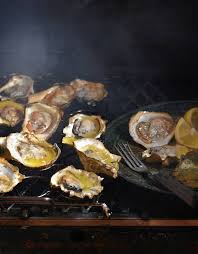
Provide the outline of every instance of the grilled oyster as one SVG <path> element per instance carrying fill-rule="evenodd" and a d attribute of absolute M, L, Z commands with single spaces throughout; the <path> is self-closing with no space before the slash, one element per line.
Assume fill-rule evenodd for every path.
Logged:
<path fill-rule="evenodd" d="M 41 103 L 36 103 L 28 106 L 25 111 L 25 119 L 23 125 L 23 132 L 26 132 L 31 133 L 39 139 L 45 140 L 49 139 L 56 130 L 60 122 L 61 118 L 61 113 L 58 108 L 49 106 Z"/>
<path fill-rule="evenodd" d="M 111 154 L 105 147 L 102 142 L 99 141 L 95 139 L 87 138 L 84 138 L 74 141 L 74 146 L 76 149 L 79 155 L 79 157 L 86 171 L 92 171 L 96 173 L 103 173 L 113 177 L 114 178 L 116 178 L 118 174 L 119 166 L 119 162 L 121 159 L 121 157 L 117 155 Z"/>
<path fill-rule="evenodd" d="M 10 153 L 12 157 L 13 158 L 21 163 L 25 166 L 32 168 L 44 168 L 42 169 L 48 168 L 56 161 L 60 154 L 60 150 L 58 146 L 56 144 L 52 145 L 47 142 L 46 141 L 37 139 L 35 136 L 27 133 L 11 133 L 6 139 L 6 146 Z"/>
<path fill-rule="evenodd" d="M 11 164 L 6 160 L 4 158 L 0 158 L 0 193 L 4 193 L 12 191 L 15 186 L 22 181 L 25 177 L 25 176 L 19 173 L 19 169 Z"/>
<path fill-rule="evenodd" d="M 77 99 L 86 101 L 91 103 L 92 102 L 96 102 L 100 101 L 106 97 L 108 93 L 107 92 L 103 84 L 91 82 L 79 79 L 74 79 L 70 84 L 74 89 L 75 90 L 75 94 Z"/>
<path fill-rule="evenodd" d="M 4 124 L 13 127 L 18 124 L 21 120 L 23 116 L 24 112 L 24 106 L 21 104 L 15 102 L 11 100 L 2 100 L 4 101 L 0 101 L 0 124 Z"/>
<path fill-rule="evenodd" d="M 1 94 L 5 94 L 5 96 L 14 99 L 19 98 L 23 98 L 27 97 L 34 92 L 33 88 L 33 84 L 34 82 L 29 76 L 23 75 L 13 75 L 5 85 L 0 88 L 0 92 Z"/>
<path fill-rule="evenodd" d="M 55 85 L 48 89 L 34 94 L 29 97 L 28 100 L 29 103 L 41 102 L 50 106 L 55 106 L 60 107 L 67 106 L 71 103 L 75 96 L 75 92 L 73 88 L 70 86 L 66 84 L 65 85 L 53 84 Z"/>
<path fill-rule="evenodd" d="M 172 145 L 163 145 L 165 146 L 157 147 L 150 148 L 146 150 L 142 153 L 142 158 L 146 161 L 150 163 L 156 163 L 161 162 L 163 166 L 168 166 L 172 163 L 177 161 L 176 154 L 176 147 Z"/>
<path fill-rule="evenodd" d="M 77 114 L 69 118 L 69 124 L 63 130 L 63 134 L 64 132 L 65 136 L 62 141 L 63 143 L 68 144 L 73 144 L 73 142 L 79 138 L 98 138 L 105 132 L 106 128 L 106 122 L 99 116 L 93 115 Z"/>
<path fill-rule="evenodd" d="M 172 138 L 174 134 L 175 126 L 174 120 L 172 118 L 168 113 L 163 113 L 142 111 L 132 116 L 129 122 L 129 132 L 135 142 L 140 144 L 147 148 L 166 145 Z"/>
<path fill-rule="evenodd" d="M 51 185 L 55 187 L 60 187 L 61 190 L 66 193 L 69 193 L 70 197 L 75 196 L 79 198 L 89 197 L 90 199 L 99 194 L 103 189 L 102 185 L 101 187 L 101 182 L 103 179 L 92 172 L 88 172 L 84 170 L 76 169 L 72 166 L 69 166 L 55 173 L 51 178 Z"/>

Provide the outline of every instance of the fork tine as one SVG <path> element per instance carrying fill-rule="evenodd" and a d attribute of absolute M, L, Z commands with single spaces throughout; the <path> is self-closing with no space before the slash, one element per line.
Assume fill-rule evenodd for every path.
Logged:
<path fill-rule="evenodd" d="M 116 149 L 121 156 L 129 167 L 130 168 L 134 168 L 134 163 L 132 164 L 130 160 L 130 158 L 129 160 L 127 156 L 126 156 L 124 151 L 120 144 L 116 145 L 118 146 L 115 146 Z"/>
<path fill-rule="evenodd" d="M 135 168 L 140 166 L 137 164 L 136 163 L 133 159 L 133 158 L 129 152 L 125 147 L 123 143 L 123 146 L 119 145 L 119 146 L 121 150 L 124 154 L 127 160 L 131 163 L 131 167 Z"/>
<path fill-rule="evenodd" d="M 127 141 L 126 146 L 128 149 L 131 155 L 132 156 L 134 161 L 139 165 L 144 166 L 144 165 L 141 160 L 138 160 L 140 159 L 136 157 L 129 144 L 128 143 Z"/>

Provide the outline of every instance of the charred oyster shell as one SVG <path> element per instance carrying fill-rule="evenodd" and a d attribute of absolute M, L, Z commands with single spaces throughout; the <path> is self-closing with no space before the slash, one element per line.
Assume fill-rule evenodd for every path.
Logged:
<path fill-rule="evenodd" d="M 22 181 L 25 177 L 25 176 L 19 173 L 19 169 L 11 164 L 6 160 L 4 158 L 0 158 L 0 193 L 4 193 L 12 191 L 15 186 Z"/>
<path fill-rule="evenodd" d="M 24 75 L 13 75 L 5 85 L 0 88 L 0 94 L 5 94 L 5 96 L 14 99 L 19 98 L 23 98 L 27 97 L 34 92 L 33 87 L 34 82 L 31 77 Z"/>
<path fill-rule="evenodd" d="M 57 145 L 53 145 L 43 140 L 41 140 L 37 139 L 34 135 L 26 133 L 11 133 L 6 139 L 6 146 L 10 153 L 13 159 L 17 160 L 18 161 L 22 164 L 27 167 L 41 169 L 46 169 L 50 167 L 56 161 L 60 154 L 60 150 L 58 146 Z"/>
<path fill-rule="evenodd" d="M 83 138 L 76 141 L 74 141 L 74 146 L 76 149 L 79 155 L 79 157 L 85 169 L 85 170 L 90 171 L 97 173 L 103 173 L 112 177 L 115 178 L 118 176 L 119 164 L 120 159 L 121 161 L 121 157 L 117 155 L 111 154 L 105 147 L 102 142 L 99 141 L 95 139 L 87 138 Z"/>
<path fill-rule="evenodd" d="M 4 124 L 13 127 L 19 123 L 22 119 L 24 112 L 24 106 L 21 104 L 15 102 L 11 100 L 2 100 L 4 101 L 0 101 L 0 124 Z"/>
<path fill-rule="evenodd" d="M 25 111 L 25 119 L 23 125 L 23 132 L 27 132 L 32 134 L 38 138 L 39 139 L 45 140 L 49 139 L 56 130 L 61 120 L 62 115 L 58 108 L 49 106 L 41 103 L 36 103 L 28 106 Z"/>
<path fill-rule="evenodd" d="M 105 132 L 106 128 L 106 122 L 100 116 L 94 115 L 77 114 L 69 118 L 69 124 L 63 130 L 63 134 L 64 132 L 65 136 L 62 141 L 63 143 L 68 144 L 73 144 L 74 141 L 80 138 L 98 138 Z"/>
<path fill-rule="evenodd" d="M 97 102 L 102 100 L 106 97 L 108 93 L 105 88 L 103 84 L 99 83 L 90 82 L 85 80 L 78 79 L 74 79 L 70 84 L 74 89 L 76 98 L 83 101 L 92 102 Z"/>
<path fill-rule="evenodd" d="M 55 173 L 51 178 L 51 185 L 55 187 L 59 187 L 63 192 L 68 193 L 72 197 L 74 196 L 80 198 L 89 197 L 90 199 L 99 194 L 103 189 L 102 185 L 101 187 L 101 182 L 103 179 L 92 172 L 88 172 L 84 170 L 77 169 L 72 166 L 69 166 Z"/>
<path fill-rule="evenodd" d="M 69 106 L 75 96 L 75 92 L 73 88 L 67 84 L 64 85 L 54 84 L 55 85 L 48 89 L 34 94 L 30 96 L 29 95 L 28 102 L 31 103 L 40 102 L 46 104 L 50 106 L 55 106 L 60 107 Z"/>
<path fill-rule="evenodd" d="M 175 123 L 172 117 L 167 113 L 149 112 L 145 111 L 141 111 L 136 114 L 132 116 L 129 122 L 129 132 L 131 136 L 135 142 L 140 144 L 147 148 L 166 145 L 172 138 L 174 134 L 175 127 Z"/>

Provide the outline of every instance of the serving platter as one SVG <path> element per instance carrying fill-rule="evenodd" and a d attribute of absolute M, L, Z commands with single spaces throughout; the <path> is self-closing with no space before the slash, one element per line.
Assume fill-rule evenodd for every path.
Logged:
<path fill-rule="evenodd" d="M 170 114 L 173 118 L 177 119 L 179 117 L 183 116 L 186 111 L 193 107 L 198 106 L 198 101 L 196 100 L 194 101 L 180 101 L 166 102 L 145 106 L 134 111 L 128 112 L 111 122 L 108 126 L 105 136 L 105 144 L 111 152 L 116 153 L 115 145 L 116 145 L 118 141 L 122 141 L 129 142 L 134 153 L 140 158 L 141 154 L 143 150 L 142 146 L 134 142 L 129 134 L 128 128 L 128 124 L 131 117 L 133 115 L 140 111 L 166 112 Z M 155 191 L 170 194 L 172 194 L 162 186 L 157 183 L 153 181 L 145 174 L 138 173 L 134 171 L 130 170 L 128 166 L 121 162 L 119 172 L 119 176 L 123 178 L 127 181 L 138 186 Z M 148 168 L 151 170 L 162 172 L 168 175 L 171 175 L 175 167 L 176 166 L 170 166 L 165 168 L 158 164 L 147 164 Z"/>

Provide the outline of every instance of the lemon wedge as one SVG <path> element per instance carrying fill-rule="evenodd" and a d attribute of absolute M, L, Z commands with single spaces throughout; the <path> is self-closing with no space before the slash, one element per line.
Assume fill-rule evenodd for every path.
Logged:
<path fill-rule="evenodd" d="M 193 149 L 198 149 L 198 132 L 195 128 L 191 127 L 191 126 L 184 118 L 180 118 L 176 126 L 175 133 L 175 138 L 177 142 L 178 143 L 182 145 L 186 146 Z"/>
<path fill-rule="evenodd" d="M 179 144 L 176 144 L 176 156 L 178 159 L 182 159 L 180 158 L 185 155 L 189 152 L 193 150 L 193 149 L 190 148 Z"/>
<path fill-rule="evenodd" d="M 193 107 L 195 108 L 192 108 L 185 113 L 184 117 L 185 121 L 198 131 L 198 107 Z"/>

